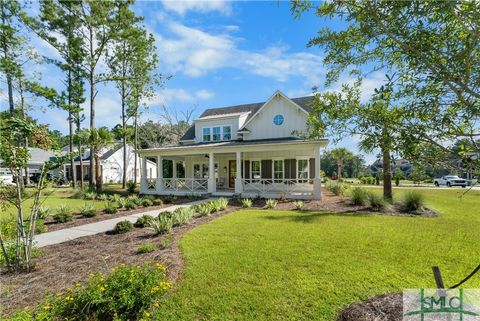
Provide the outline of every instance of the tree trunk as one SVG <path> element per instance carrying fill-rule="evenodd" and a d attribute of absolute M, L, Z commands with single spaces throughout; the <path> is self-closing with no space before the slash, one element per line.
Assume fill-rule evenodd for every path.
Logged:
<path fill-rule="evenodd" d="M 123 80 L 122 82 L 121 92 L 121 96 L 122 120 L 122 125 L 123 133 L 122 131 L 123 149 L 123 170 L 122 185 L 122 189 L 126 189 L 127 169 L 127 141 L 126 124 L 125 103 L 125 86 Z"/>
<path fill-rule="evenodd" d="M 342 170 L 343 162 L 342 160 L 338 160 L 337 162 L 337 166 L 338 174 L 337 172 L 338 181 L 340 181 L 342 177 Z"/>
<path fill-rule="evenodd" d="M 135 113 L 134 120 L 134 147 L 135 151 L 134 158 L 134 183 L 136 187 L 137 181 L 137 166 L 138 168 L 137 159 L 138 139 L 138 105 Z"/>
<path fill-rule="evenodd" d="M 391 162 L 390 153 L 390 149 L 383 146 L 382 150 L 383 158 L 383 194 L 384 198 L 390 201 L 392 201 L 393 197 L 392 186 Z"/>
<path fill-rule="evenodd" d="M 22 119 L 24 120 L 26 119 L 25 112 L 25 102 L 23 84 L 22 78 L 18 79 L 19 86 L 20 102 L 20 110 Z M 24 169 L 24 172 L 25 180 L 22 179 L 22 185 L 25 181 L 25 186 L 29 186 L 30 185 L 30 181 L 28 163 Z M 25 137 L 24 143 L 24 147 L 28 149 L 28 137 Z M 22 177 L 23 179 L 23 175 L 21 175 Z"/>
<path fill-rule="evenodd" d="M 78 148 L 80 165 L 80 187 L 83 188 L 84 184 L 83 185 L 84 181 L 83 160 L 82 154 L 83 154 L 81 141 L 78 141 L 77 148 Z M 80 112 L 77 112 L 76 119 L 76 127 L 77 133 L 79 133 L 81 129 L 81 123 L 80 116 Z"/>
<path fill-rule="evenodd" d="M 7 89 L 8 93 L 9 109 L 10 115 L 14 116 L 13 115 L 15 110 L 14 106 L 13 91 L 12 75 L 8 72 L 6 73 Z M 4 58 L 6 62 L 10 58 L 8 57 L 9 53 L 8 46 L 8 39 L 3 39 L 2 45 L 4 54 Z M 6 18 L 5 19 L 6 13 L 4 11 L 4 5 L 2 1 L 2 24 L 7 27 L 7 23 Z"/>
<path fill-rule="evenodd" d="M 89 72 L 90 90 L 90 130 L 93 130 L 95 127 L 95 109 L 94 105 L 95 95 L 95 88 L 94 67 L 91 63 Z M 90 151 L 90 155 L 89 182 L 90 187 L 94 188 L 95 184 L 95 169 L 94 171 L 95 161 L 94 156 L 96 152 L 95 148 L 92 144 Z M 92 28 L 89 28 L 89 41 L 90 57 L 93 61 L 94 55 L 94 42 L 93 44 L 94 38 Z"/>
<path fill-rule="evenodd" d="M 97 154 L 93 157 L 95 158 L 95 163 L 96 169 L 95 167 L 96 179 L 96 188 L 97 192 L 101 192 L 103 188 L 103 184 L 101 167 L 101 163 L 98 155 Z"/>
<path fill-rule="evenodd" d="M 73 153 L 73 123 L 72 116 L 73 116 L 71 111 L 69 111 L 69 121 L 68 119 L 69 125 L 69 150 L 70 154 Z M 76 182 L 76 174 L 74 160 L 73 156 L 70 160 L 70 178 L 71 178 L 73 182 L 73 186 L 75 189 L 77 185 Z"/>

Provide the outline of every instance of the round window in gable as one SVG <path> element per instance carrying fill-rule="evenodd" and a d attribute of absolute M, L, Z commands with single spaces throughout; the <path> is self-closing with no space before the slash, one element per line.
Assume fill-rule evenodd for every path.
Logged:
<path fill-rule="evenodd" d="M 283 115 L 279 115 L 281 114 L 274 116 L 273 121 L 274 124 L 277 125 L 282 125 L 284 121 L 284 119 Z"/>

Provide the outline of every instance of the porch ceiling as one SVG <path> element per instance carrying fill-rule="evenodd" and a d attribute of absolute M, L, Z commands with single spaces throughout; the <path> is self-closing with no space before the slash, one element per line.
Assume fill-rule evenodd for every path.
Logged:
<path fill-rule="evenodd" d="M 237 141 L 223 142 L 204 144 L 177 146 L 157 148 L 138 150 L 139 155 L 148 157 L 160 155 L 165 156 L 180 156 L 200 154 L 211 153 L 233 153 L 237 151 L 244 152 L 269 151 L 276 151 L 280 150 L 284 151 L 293 150 L 310 150 L 313 148 L 324 147 L 328 144 L 328 140 L 325 139 L 313 141 L 309 140 L 300 140 L 271 141 Z"/>

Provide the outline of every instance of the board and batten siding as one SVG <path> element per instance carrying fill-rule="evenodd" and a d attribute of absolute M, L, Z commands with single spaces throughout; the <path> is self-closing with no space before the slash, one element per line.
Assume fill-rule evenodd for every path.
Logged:
<path fill-rule="evenodd" d="M 237 116 L 227 117 L 223 117 L 216 119 L 199 120 L 195 120 L 195 142 L 203 142 L 203 128 L 208 127 L 212 128 L 213 127 L 231 126 L 231 139 L 236 141 L 237 137 L 237 132 L 239 129 L 239 125 L 240 118 L 237 114 Z"/>
<path fill-rule="evenodd" d="M 269 101 L 262 108 L 246 126 L 250 133 L 245 135 L 243 140 L 249 140 L 291 137 L 296 135 L 291 134 L 295 131 L 305 132 L 307 128 L 306 123 L 307 115 L 304 111 L 300 109 L 292 102 L 281 96 L 276 96 Z M 281 114 L 284 118 L 284 121 L 282 125 L 274 125 L 273 120 L 274 116 Z"/>

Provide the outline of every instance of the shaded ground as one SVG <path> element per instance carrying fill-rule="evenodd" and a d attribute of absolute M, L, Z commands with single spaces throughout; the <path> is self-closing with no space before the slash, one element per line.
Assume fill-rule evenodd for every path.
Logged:
<path fill-rule="evenodd" d="M 363 302 L 355 304 L 349 306 L 341 312 L 336 321 L 401 321 L 403 318 L 402 293 L 391 293 L 370 298 Z"/>

